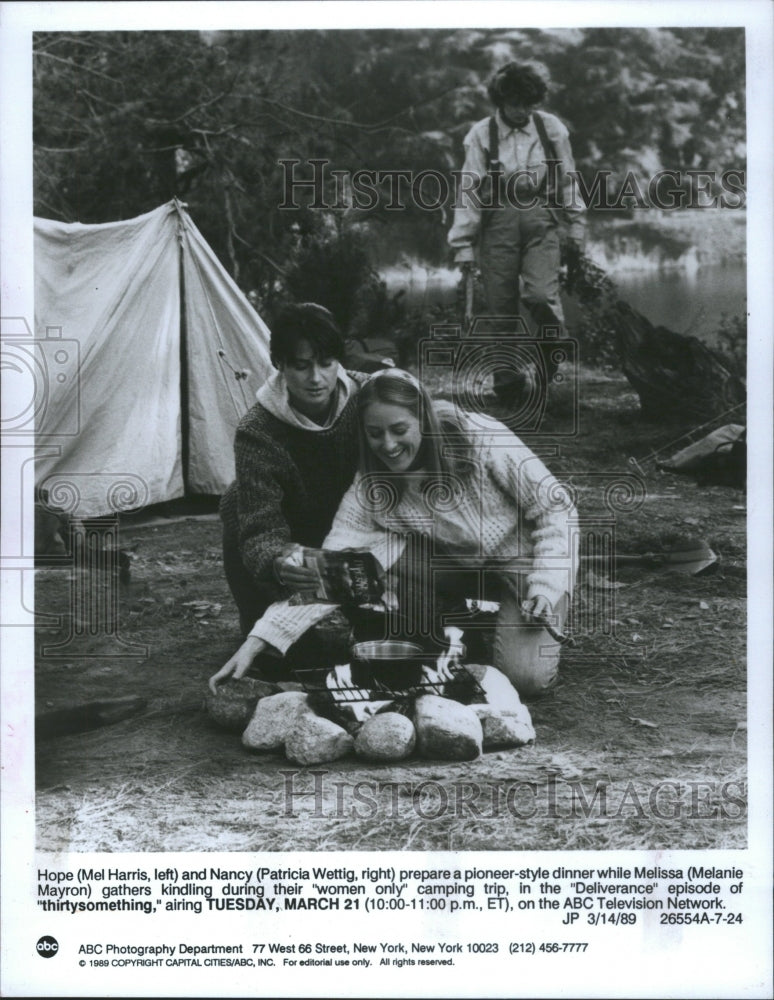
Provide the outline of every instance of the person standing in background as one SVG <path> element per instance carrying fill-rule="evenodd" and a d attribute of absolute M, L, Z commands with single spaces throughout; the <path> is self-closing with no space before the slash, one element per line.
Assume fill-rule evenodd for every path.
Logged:
<path fill-rule="evenodd" d="M 500 402 L 510 405 L 518 404 L 535 391 L 536 379 L 544 394 L 558 367 L 549 340 L 542 340 L 546 327 L 564 333 L 564 319 L 559 286 L 561 226 L 566 226 L 568 236 L 580 246 L 584 235 L 583 203 L 572 197 L 572 172 L 575 168 L 568 130 L 556 116 L 536 109 L 548 93 L 545 81 L 532 67 L 512 62 L 502 67 L 489 82 L 488 92 L 496 113 L 476 123 L 466 135 L 463 180 L 455 207 L 454 222 L 448 236 L 456 264 L 469 271 L 475 264 L 477 255 L 491 324 L 511 350 L 512 360 L 494 375 L 494 392 Z M 516 347 L 515 336 L 522 303 L 528 309 L 536 325 L 539 344 L 530 361 Z M 471 176 L 475 181 L 472 194 L 468 193 Z"/>

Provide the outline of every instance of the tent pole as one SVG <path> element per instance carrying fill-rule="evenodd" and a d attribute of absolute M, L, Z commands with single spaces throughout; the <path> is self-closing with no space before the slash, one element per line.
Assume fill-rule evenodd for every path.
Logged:
<path fill-rule="evenodd" d="M 175 198 L 175 207 L 178 211 L 179 223 L 178 235 L 179 249 L 179 277 L 180 321 L 179 352 L 180 374 L 181 443 L 181 461 L 184 496 L 188 496 L 190 492 L 189 470 L 190 448 L 189 395 L 189 381 L 185 284 L 184 255 L 185 251 L 184 236 L 184 221 L 179 202 Z"/>

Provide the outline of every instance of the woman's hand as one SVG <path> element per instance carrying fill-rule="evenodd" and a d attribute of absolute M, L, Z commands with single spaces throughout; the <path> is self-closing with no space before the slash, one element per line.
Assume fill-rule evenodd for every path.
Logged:
<path fill-rule="evenodd" d="M 398 590 L 398 579 L 391 573 L 384 570 L 379 561 L 375 559 L 378 581 L 382 590 L 381 601 L 386 611 L 391 612 L 399 611 Z"/>
<path fill-rule="evenodd" d="M 525 617 L 534 619 L 540 621 L 544 621 L 550 617 L 553 613 L 553 605 L 544 595 L 536 595 L 535 596 L 522 602 L 521 606 L 521 610 Z"/>
<path fill-rule="evenodd" d="M 314 570 L 304 566 L 299 567 L 282 563 L 278 560 L 275 566 L 276 576 L 284 586 L 293 591 L 306 591 L 315 592 L 318 585 L 318 579 Z"/>
<path fill-rule="evenodd" d="M 216 674 L 209 679 L 209 687 L 213 694 L 217 694 L 217 686 L 232 676 L 235 680 L 241 678 L 251 665 L 255 657 L 266 648 L 266 643 L 258 637 L 248 636 L 237 651 Z"/>
<path fill-rule="evenodd" d="M 544 595 L 535 595 L 534 597 L 521 603 L 521 609 L 526 618 L 531 618 L 541 624 L 554 641 L 563 645 L 570 645 L 574 644 L 572 637 L 565 635 L 561 632 L 561 623 L 554 614 L 553 604 Z M 564 617 L 564 612 L 561 612 L 561 617 Z"/>
<path fill-rule="evenodd" d="M 296 544 L 290 544 L 283 549 L 280 555 L 274 559 L 274 571 L 278 580 L 289 589 L 298 592 L 309 591 L 313 592 L 317 589 L 318 581 L 316 572 L 303 564 L 303 552 L 302 547 Z"/>

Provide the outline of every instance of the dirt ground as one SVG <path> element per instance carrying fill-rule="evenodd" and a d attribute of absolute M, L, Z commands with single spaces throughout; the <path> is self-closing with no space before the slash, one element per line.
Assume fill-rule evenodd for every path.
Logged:
<path fill-rule="evenodd" d="M 721 559 L 705 574 L 689 577 L 641 567 L 619 569 L 615 584 L 598 573 L 581 572 L 571 624 L 577 643 L 563 652 L 560 683 L 549 696 L 530 705 L 538 741 L 527 748 L 489 753 L 466 764 L 414 760 L 395 766 L 367 765 L 353 759 L 305 770 L 277 755 L 255 755 L 242 748 L 239 735 L 215 728 L 203 709 L 206 680 L 238 646 L 238 623 L 222 572 L 219 523 L 216 516 L 121 526 L 119 544 L 132 553 L 131 584 L 120 587 L 118 633 L 93 635 L 40 655 L 40 648 L 66 640 L 73 583 L 66 569 L 37 571 L 36 609 L 63 616 L 61 628 L 39 629 L 35 709 L 45 718 L 65 707 L 100 699 L 139 695 L 148 701 L 143 712 L 88 732 L 54 735 L 39 727 L 37 746 L 37 824 L 39 849 L 50 851 L 225 851 L 443 849 L 640 849 L 745 847 L 747 838 L 745 589 L 746 585 L 744 495 L 728 487 L 699 488 L 690 480 L 649 469 L 641 502 L 618 489 L 616 528 L 619 551 L 652 552 L 685 535 L 704 538 Z M 557 476 L 575 486 L 582 523 L 593 531 L 609 513 L 604 490 L 632 466 L 626 462 L 676 438 L 676 429 L 641 422 L 635 397 L 622 377 L 588 372 L 579 376 L 580 420 L 577 434 L 554 455 L 547 440 L 529 441 Z M 572 410 L 572 385 L 553 397 L 548 421 L 564 421 Z"/>

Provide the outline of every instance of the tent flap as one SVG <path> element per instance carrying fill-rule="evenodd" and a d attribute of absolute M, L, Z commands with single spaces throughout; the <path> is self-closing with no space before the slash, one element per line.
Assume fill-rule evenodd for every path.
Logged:
<path fill-rule="evenodd" d="M 233 477 L 233 437 L 236 425 L 270 370 L 268 329 L 233 282 L 181 206 L 173 202 L 135 219 L 103 225 L 68 224 L 35 219 L 35 338 L 47 363 L 47 397 L 36 422 L 36 437 L 41 446 L 35 467 L 38 486 L 77 484 L 77 516 L 98 516 L 113 512 L 118 502 L 130 507 L 170 500 L 187 492 L 221 494 Z M 128 481 L 141 484 L 135 491 L 111 490 L 110 484 Z M 185 307 L 181 310 L 181 276 Z"/>

